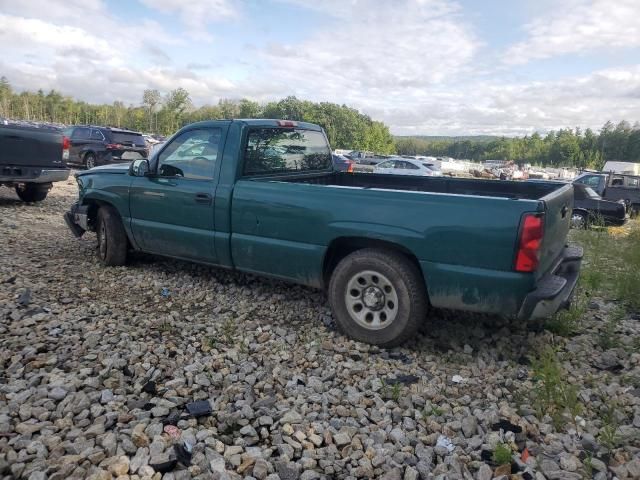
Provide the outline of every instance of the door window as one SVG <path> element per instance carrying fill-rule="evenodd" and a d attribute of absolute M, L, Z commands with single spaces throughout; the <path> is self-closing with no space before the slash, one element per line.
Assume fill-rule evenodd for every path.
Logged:
<path fill-rule="evenodd" d="M 80 128 L 76 128 L 73 133 L 72 138 L 78 140 L 86 140 L 90 138 L 90 130 L 91 129 L 82 127 Z"/>
<path fill-rule="evenodd" d="M 400 168 L 408 170 L 417 170 L 420 168 L 419 167 L 409 162 L 403 161 L 399 161 L 401 162 L 396 162 L 402 165 L 401 166 L 397 168 Z"/>
<path fill-rule="evenodd" d="M 92 129 L 91 132 L 91 139 L 93 140 L 104 141 L 105 139 L 101 131 L 100 130 Z"/>
<path fill-rule="evenodd" d="M 378 168 L 385 168 L 383 169 L 389 168 L 393 168 L 394 166 L 394 162 L 392 161 L 386 161 L 377 165 Z"/>
<path fill-rule="evenodd" d="M 221 133 L 221 129 L 217 128 L 197 129 L 184 132 L 171 141 L 158 155 L 158 175 L 166 177 L 182 177 L 188 179 L 214 179 L 215 165 L 218 156 Z"/>

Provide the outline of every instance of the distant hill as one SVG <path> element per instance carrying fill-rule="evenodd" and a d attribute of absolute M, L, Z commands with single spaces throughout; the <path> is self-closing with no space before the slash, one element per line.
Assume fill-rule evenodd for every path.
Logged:
<path fill-rule="evenodd" d="M 503 137 L 500 136 L 480 135 L 456 136 L 441 136 L 419 135 L 408 135 L 404 136 L 400 135 L 393 136 L 397 139 L 408 139 L 412 138 L 430 141 L 447 141 L 452 142 L 459 141 L 469 141 L 482 143 L 489 142 Z"/>

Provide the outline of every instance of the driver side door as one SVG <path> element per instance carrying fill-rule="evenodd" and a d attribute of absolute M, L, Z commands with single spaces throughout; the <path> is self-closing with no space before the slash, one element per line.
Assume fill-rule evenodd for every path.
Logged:
<path fill-rule="evenodd" d="M 156 168 L 147 176 L 134 178 L 131 185 L 130 196 L 131 226 L 134 238 L 140 248 L 146 252 L 216 264 L 214 241 L 214 203 L 219 163 L 224 146 L 223 141 L 227 128 L 192 128 L 184 131 L 167 143 L 157 156 Z"/>

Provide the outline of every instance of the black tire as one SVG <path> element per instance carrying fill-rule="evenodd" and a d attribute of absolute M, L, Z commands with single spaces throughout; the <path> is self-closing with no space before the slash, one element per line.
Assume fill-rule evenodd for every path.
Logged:
<path fill-rule="evenodd" d="M 101 206 L 98 211 L 96 229 L 98 241 L 98 257 L 102 264 L 106 266 L 120 266 L 126 264 L 128 245 L 127 237 L 120 217 L 116 210 L 110 206 Z"/>
<path fill-rule="evenodd" d="M 52 185 L 49 183 L 40 184 L 34 183 L 28 183 L 24 184 L 19 184 L 15 186 L 16 193 L 21 200 L 25 202 L 38 202 L 43 200 L 47 197 L 48 192 Z"/>
<path fill-rule="evenodd" d="M 355 252 L 342 259 L 333 271 L 329 284 L 328 295 L 338 329 L 352 339 L 379 346 L 390 347 L 400 345 L 416 334 L 420 324 L 425 320 L 428 308 L 427 294 L 423 278 L 418 268 L 402 254 L 386 250 L 367 248 Z M 373 297 L 374 305 L 367 305 L 367 301 Z M 390 305 L 390 298 L 397 300 L 397 304 Z M 372 296 L 367 297 L 367 290 L 372 290 Z M 371 282 L 370 286 L 364 277 L 370 277 Z M 362 305 L 358 311 L 358 301 Z M 357 319 L 363 312 L 365 316 Z M 365 318 L 371 314 L 371 320 Z M 385 319 L 381 319 L 384 311 Z M 355 295 L 358 288 L 362 289 Z"/>
<path fill-rule="evenodd" d="M 92 168 L 96 166 L 96 156 L 92 153 L 87 153 L 84 157 L 83 163 L 85 168 L 88 169 Z"/>

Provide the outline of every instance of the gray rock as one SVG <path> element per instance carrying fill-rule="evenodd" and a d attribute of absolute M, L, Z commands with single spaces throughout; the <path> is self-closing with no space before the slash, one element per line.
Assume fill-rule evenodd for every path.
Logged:
<path fill-rule="evenodd" d="M 259 480 L 264 480 L 267 478 L 269 467 L 268 462 L 263 459 L 257 459 L 254 464 L 252 473 L 255 478 Z"/>
<path fill-rule="evenodd" d="M 491 480 L 493 477 L 493 472 L 491 468 L 486 464 L 482 464 L 478 470 L 476 474 L 476 479 L 479 480 Z"/>
<path fill-rule="evenodd" d="M 281 480 L 297 480 L 300 476 L 300 466 L 295 463 L 291 462 L 286 462 L 280 461 L 276 463 L 276 470 Z"/>
<path fill-rule="evenodd" d="M 409 466 L 407 467 L 406 467 L 404 475 L 403 480 L 418 480 L 419 474 L 419 472 L 414 468 L 410 466 Z"/>
<path fill-rule="evenodd" d="M 51 389 L 48 394 L 48 397 L 54 400 L 58 400 L 58 401 L 63 399 L 67 396 L 68 392 L 67 390 L 61 387 L 58 386 Z"/>
<path fill-rule="evenodd" d="M 302 422 L 302 417 L 297 411 L 293 410 L 288 410 L 282 417 L 280 421 L 281 423 L 298 424 Z"/>
<path fill-rule="evenodd" d="M 476 418 L 473 416 L 467 416 L 462 419 L 461 424 L 461 428 L 463 433 L 465 437 L 469 438 L 473 436 L 477 433 L 478 424 Z"/>

